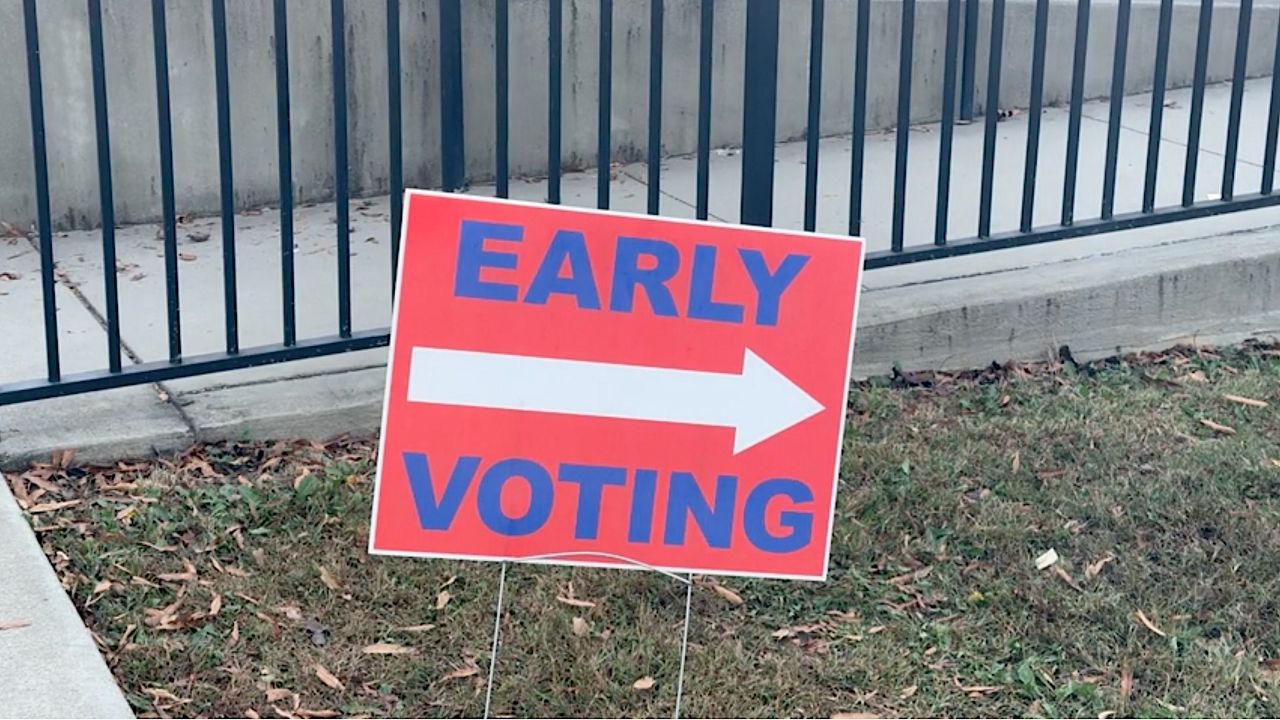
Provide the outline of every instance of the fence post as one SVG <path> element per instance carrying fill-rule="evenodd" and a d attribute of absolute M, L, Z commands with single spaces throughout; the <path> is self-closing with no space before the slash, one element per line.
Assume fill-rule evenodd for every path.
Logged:
<path fill-rule="evenodd" d="M 465 187 L 465 161 L 463 95 L 461 0 L 440 0 L 439 6 L 440 26 L 441 118 L 441 151 L 442 189 L 448 192 L 457 191 Z"/>
<path fill-rule="evenodd" d="M 964 121 L 972 120 L 974 113 L 974 91 L 976 68 L 977 40 L 977 28 L 979 17 L 979 0 L 966 0 L 963 45 L 962 73 L 959 103 L 959 118 Z"/>
<path fill-rule="evenodd" d="M 748 0 L 747 8 L 742 149 L 742 178 L 740 219 L 743 224 L 769 226 L 772 221 L 772 206 L 777 89 L 779 5 L 776 0 Z"/>

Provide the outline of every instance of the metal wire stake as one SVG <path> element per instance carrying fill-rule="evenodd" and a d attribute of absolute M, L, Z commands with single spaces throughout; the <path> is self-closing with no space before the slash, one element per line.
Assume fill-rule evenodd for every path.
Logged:
<path fill-rule="evenodd" d="M 492 634 L 491 655 L 488 674 L 483 717 L 487 720 L 490 715 L 491 702 L 496 666 L 496 661 L 499 644 L 502 608 L 505 590 L 505 581 L 508 563 L 504 561 L 501 565 L 499 586 L 494 619 L 494 625 Z M 686 617 L 686 636 L 687 634 L 687 615 Z"/>
<path fill-rule="evenodd" d="M 680 718 L 680 714 L 687 654 L 691 609 L 691 603 L 693 584 L 693 577 L 691 573 L 685 582 L 687 586 L 685 610 L 679 669 L 676 692 L 675 708 L 673 717 L 677 720 Z"/>

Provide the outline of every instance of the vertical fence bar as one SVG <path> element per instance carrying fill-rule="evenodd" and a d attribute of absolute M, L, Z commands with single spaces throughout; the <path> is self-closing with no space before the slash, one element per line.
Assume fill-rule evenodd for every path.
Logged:
<path fill-rule="evenodd" d="M 1090 0 L 1078 0 L 1071 96 L 1070 96 L 1069 119 L 1061 219 L 1062 225 L 1071 225 L 1074 219 L 1082 109 L 1086 66 L 1090 7 Z"/>
<path fill-rule="evenodd" d="M 1240 0 L 1238 23 L 1226 142 L 1221 197 L 1225 201 L 1233 198 L 1245 76 L 1247 72 L 1247 59 L 1252 7 L 1252 0 Z"/>
<path fill-rule="evenodd" d="M 697 219 L 706 220 L 709 213 L 709 172 L 712 84 L 712 49 L 714 22 L 714 0 L 701 0 L 699 59 L 698 139 L 696 165 L 696 194 L 695 211 Z"/>
<path fill-rule="evenodd" d="M 108 359 L 109 370 L 114 373 L 121 371 L 121 357 L 114 208 L 104 55 L 101 0 L 87 0 L 96 137 L 99 192 L 100 198 L 102 247 Z"/>
<path fill-rule="evenodd" d="M 233 355 L 239 352 L 236 276 L 234 189 L 231 144 L 231 133 L 225 0 L 211 0 L 219 160 L 225 330 L 226 352 Z"/>
<path fill-rule="evenodd" d="M 1020 226 L 1020 232 L 1030 232 L 1033 222 L 1033 217 L 1040 133 L 1047 36 L 1047 25 L 1049 0 L 1037 0 L 1035 12 L 1030 95 L 1029 99 L 1027 140 L 1024 166 Z"/>
<path fill-rule="evenodd" d="M 604 209 L 609 208 L 610 192 L 611 120 L 612 98 L 612 40 L 613 6 L 612 0 L 600 0 L 599 45 L 597 141 L 597 208 Z"/>
<path fill-rule="evenodd" d="M 948 231 L 949 190 L 950 186 L 954 119 L 956 92 L 957 56 L 960 16 L 960 0 L 948 0 L 948 9 L 944 59 L 943 95 L 941 105 L 939 160 L 934 243 L 939 246 L 945 245 Z"/>
<path fill-rule="evenodd" d="M 1212 15 L 1213 0 L 1201 0 L 1199 16 L 1192 89 L 1192 94 L 1183 182 L 1182 205 L 1187 208 L 1194 203 L 1195 188 L 1202 122 Z"/>
<path fill-rule="evenodd" d="M 562 78 L 562 0 L 548 0 L 549 9 L 548 90 L 548 185 L 547 203 L 559 204 L 561 200 L 561 130 Z"/>
<path fill-rule="evenodd" d="M 871 0 L 858 0 L 856 12 L 856 32 L 853 77 L 852 121 L 849 217 L 849 235 L 860 235 L 862 223 L 862 194 L 864 171 L 869 32 Z"/>
<path fill-rule="evenodd" d="M 660 207 L 661 152 L 661 130 L 663 55 L 663 0 L 650 0 L 650 43 L 649 66 L 648 129 L 648 166 L 647 183 L 648 189 L 647 208 L 648 214 L 658 214 Z"/>
<path fill-rule="evenodd" d="M 61 380 L 55 284 L 55 272 L 53 250 L 43 98 L 43 92 L 36 4 L 36 0 L 23 0 L 23 12 L 29 103 L 37 214 L 36 222 L 39 241 L 43 318 L 47 377 L 50 383 Z"/>
<path fill-rule="evenodd" d="M 290 92 L 288 53 L 288 39 L 287 0 L 274 0 L 275 67 L 276 85 L 278 165 L 279 196 L 282 312 L 282 326 L 283 342 L 287 347 L 296 344 L 296 307 L 294 241 L 294 220 L 291 145 Z"/>
<path fill-rule="evenodd" d="M 169 362 L 177 363 L 182 359 L 178 278 L 177 238 L 172 141 L 172 130 L 167 41 L 167 25 L 164 0 L 152 0 L 152 25 L 157 107 L 157 127 L 158 131 L 165 275 L 168 347 Z"/>
<path fill-rule="evenodd" d="M 499 198 L 509 197 L 509 15 L 508 0 L 495 0 L 495 115 L 496 193 Z"/>
<path fill-rule="evenodd" d="M 997 123 L 999 119 L 999 88 L 1001 69 L 1005 0 L 992 0 L 992 21 L 986 97 L 984 140 L 980 200 L 978 237 L 988 237 L 990 233 L 992 208 L 995 152 Z"/>
<path fill-rule="evenodd" d="M 462 50 L 461 0 L 439 0 L 441 83 L 442 185 L 445 192 L 457 192 L 465 187 L 465 161 Z"/>
<path fill-rule="evenodd" d="M 965 0 L 965 17 L 962 74 L 960 93 L 960 118 L 965 121 L 972 120 L 974 113 L 977 43 L 977 33 L 979 18 L 979 0 Z"/>
<path fill-rule="evenodd" d="M 1269 111 L 1267 124 L 1261 187 L 1261 194 L 1270 194 L 1273 190 L 1277 151 L 1277 138 L 1280 127 L 1280 32 L 1275 42 L 1270 93 Z"/>
<path fill-rule="evenodd" d="M 769 226 L 772 222 L 772 205 L 776 119 L 779 23 L 780 9 L 776 0 L 747 0 L 743 127 L 742 174 L 740 217 L 743 224 Z"/>
<path fill-rule="evenodd" d="M 386 0 L 386 20 L 389 163 L 389 186 L 391 213 L 391 236 L 390 240 L 391 284 L 393 295 L 398 269 L 404 190 L 403 171 L 402 122 L 401 93 L 400 10 L 399 0 Z"/>
<path fill-rule="evenodd" d="M 901 252 L 904 245 L 904 231 L 910 126 L 910 114 L 915 5 L 915 0 L 902 0 L 901 28 L 898 82 L 896 141 L 895 148 L 894 195 L 892 214 L 891 251 Z"/>
<path fill-rule="evenodd" d="M 335 184 L 338 298 L 338 324 L 340 337 L 346 338 L 351 336 L 350 237 L 349 157 L 348 149 L 347 94 L 345 38 L 345 0 L 331 0 L 332 70 L 333 95 Z"/>
<path fill-rule="evenodd" d="M 821 133 L 821 94 L 823 38 L 825 0 L 812 0 L 811 7 L 810 44 L 808 86 L 808 111 L 806 127 L 806 149 L 804 227 L 806 231 L 814 231 L 816 224 L 818 167 L 819 159 L 819 144 Z"/>
<path fill-rule="evenodd" d="M 1110 219 L 1114 212 L 1114 202 L 1117 172 L 1117 164 L 1125 83 L 1125 72 L 1131 8 L 1131 0 L 1119 0 L 1117 8 L 1116 32 L 1112 68 L 1112 78 L 1109 107 L 1108 132 L 1106 145 L 1103 190 L 1101 202 L 1101 219 Z"/>
<path fill-rule="evenodd" d="M 1162 117 L 1170 40 L 1173 0 L 1161 0 L 1159 15 L 1151 108 L 1142 212 L 1148 213 L 1153 211 L 1156 191 L 1159 153 L 1161 141 Z"/>

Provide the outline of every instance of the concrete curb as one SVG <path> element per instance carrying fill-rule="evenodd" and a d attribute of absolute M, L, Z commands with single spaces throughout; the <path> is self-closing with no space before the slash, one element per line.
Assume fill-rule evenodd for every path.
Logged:
<path fill-rule="evenodd" d="M 65 593 L 5 483 L 0 483 L 0 606 L 0 622 L 27 622 L 27 626 L 0 631 L 0 667 L 5 669 L 0 685 L 0 717 L 25 718 L 132 718 L 132 712 L 71 601 Z"/>

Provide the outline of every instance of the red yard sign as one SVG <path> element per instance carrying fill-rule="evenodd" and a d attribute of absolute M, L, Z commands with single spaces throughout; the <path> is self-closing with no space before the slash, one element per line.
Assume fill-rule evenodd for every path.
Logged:
<path fill-rule="evenodd" d="M 413 191 L 407 195 L 369 552 L 380 554 L 661 568 L 670 571 L 819 579 L 826 574 L 863 250 L 861 240 Z"/>

